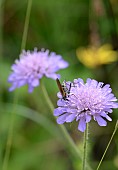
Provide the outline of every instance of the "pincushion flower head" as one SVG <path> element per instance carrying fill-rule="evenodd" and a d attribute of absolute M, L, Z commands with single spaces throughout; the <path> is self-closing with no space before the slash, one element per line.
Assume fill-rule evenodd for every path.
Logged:
<path fill-rule="evenodd" d="M 44 76 L 48 77 L 49 78 L 55 79 L 58 77 L 60 77 L 60 75 L 56 74 L 57 71 L 64 68 L 68 67 L 68 63 L 62 59 L 63 58 L 59 55 L 57 55 L 53 52 L 49 53 L 49 50 L 44 50 L 43 48 L 40 52 L 36 49 L 33 50 L 35 51 L 25 51 L 24 49 L 20 55 L 20 59 L 15 61 L 15 65 L 14 63 L 11 68 L 12 70 L 12 72 L 8 78 L 8 82 L 11 83 L 12 83 L 12 85 L 9 90 L 9 91 L 13 91 L 16 88 L 18 88 L 26 84 L 28 85 L 28 91 L 31 92 L 33 91 L 34 87 L 38 86 L 40 83 L 40 79 Z"/>
<path fill-rule="evenodd" d="M 57 103 L 58 107 L 54 111 L 54 116 L 57 116 L 57 122 L 58 124 L 62 124 L 66 122 L 71 122 L 74 120 L 78 121 L 78 129 L 82 132 L 84 132 L 86 128 L 86 123 L 90 122 L 93 118 L 100 126 L 104 126 L 108 125 L 106 120 L 111 121 L 113 120 L 108 116 L 108 113 L 112 113 L 112 109 L 114 108 L 118 108 L 118 103 L 116 98 L 112 92 L 112 89 L 111 89 L 109 84 L 104 85 L 104 83 L 100 82 L 98 82 L 89 78 L 86 80 L 86 84 L 82 79 L 78 78 L 80 79 L 74 79 L 74 81 L 72 82 L 66 82 L 66 88 L 69 90 L 66 90 L 66 99 L 63 99 L 61 94 L 59 91 L 58 95 L 59 99 Z"/>

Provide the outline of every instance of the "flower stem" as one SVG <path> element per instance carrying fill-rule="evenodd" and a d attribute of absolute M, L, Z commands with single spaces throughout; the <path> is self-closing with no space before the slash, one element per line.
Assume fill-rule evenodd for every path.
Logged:
<path fill-rule="evenodd" d="M 66 144 L 68 145 L 72 152 L 75 156 L 82 160 L 81 154 L 73 140 L 67 131 L 64 125 L 59 125 L 59 127 L 65 139 Z M 54 107 L 50 99 L 46 89 L 42 82 L 41 81 L 41 85 L 42 91 L 44 95 L 46 101 L 49 106 L 52 113 L 53 113 L 54 109 Z M 88 170 L 92 170 L 91 167 L 87 164 L 89 163 L 86 163 Z"/>
<path fill-rule="evenodd" d="M 65 127 L 63 126 L 65 125 L 59 125 L 60 128 L 64 136 L 66 141 L 69 145 L 70 147 L 71 145 L 72 151 L 73 149 L 77 157 L 78 156 L 81 160 L 81 153 L 79 152 L 77 147 L 72 139 L 68 133 Z M 53 114 L 54 108 L 54 107 L 50 99 L 46 89 L 44 85 L 43 84 L 42 82 L 41 85 L 42 91 L 46 100 L 47 104 L 48 104 L 51 111 Z"/>
<path fill-rule="evenodd" d="M 21 50 L 24 49 L 25 49 L 27 38 L 28 31 L 29 25 L 30 16 L 32 4 L 32 0 L 28 0 L 28 2 L 26 14 L 25 20 L 24 29 L 23 33 L 21 46 Z"/>
<path fill-rule="evenodd" d="M 14 102 L 13 100 L 14 105 L 13 109 L 11 113 L 11 118 L 9 127 L 7 140 L 5 153 L 2 167 L 2 170 L 6 170 L 8 169 L 8 165 L 10 153 L 12 144 L 13 133 L 15 121 L 16 104 L 18 101 L 18 94 L 15 94 L 14 97 Z M 26 43 L 27 35 L 29 23 L 31 8 L 32 4 L 32 0 L 28 0 L 28 3 L 26 15 L 23 34 L 22 38 L 21 49 L 21 51 L 24 47 L 25 49 Z"/>
<path fill-rule="evenodd" d="M 116 132 L 118 128 L 118 120 L 117 120 L 114 130 L 110 139 L 105 150 L 103 155 L 98 165 L 96 170 L 100 170 L 99 169 L 104 158 L 109 147 Z"/>
<path fill-rule="evenodd" d="M 8 168 L 8 164 L 10 153 L 12 143 L 13 133 L 14 126 L 15 118 L 16 104 L 18 100 L 18 95 L 17 93 L 14 97 L 14 103 L 13 101 L 14 104 L 13 109 L 11 113 L 11 117 L 9 127 L 7 140 L 5 153 L 3 163 L 2 170 L 7 170 Z"/>
<path fill-rule="evenodd" d="M 46 89 L 43 83 L 41 81 L 41 88 L 46 101 L 51 111 L 52 113 L 54 109 L 54 107 L 50 99 Z"/>
<path fill-rule="evenodd" d="M 88 122 L 87 125 L 86 129 L 84 133 L 84 146 L 83 159 L 83 163 L 82 170 L 85 170 L 86 169 L 87 155 L 87 148 L 88 134 Z"/>
<path fill-rule="evenodd" d="M 115 21 L 115 18 L 112 5 L 110 0 L 105 0 L 101 1 L 103 2 L 107 16 L 108 23 L 109 25 L 108 24 L 110 35 L 111 35 L 111 39 L 114 51 L 115 50 L 117 50 L 118 48 L 118 38 L 117 29 L 117 25 Z"/>
<path fill-rule="evenodd" d="M 0 59 L 4 58 L 3 57 L 2 54 L 3 56 L 3 11 L 4 9 L 3 0 L 1 0 L 0 3 Z"/>

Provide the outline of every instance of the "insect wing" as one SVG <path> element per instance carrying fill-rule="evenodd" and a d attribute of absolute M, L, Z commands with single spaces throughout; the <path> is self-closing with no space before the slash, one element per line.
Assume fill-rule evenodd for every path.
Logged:
<path fill-rule="evenodd" d="M 56 81 L 60 92 L 63 98 L 65 95 L 65 93 L 60 82 L 58 78 L 57 77 Z"/>

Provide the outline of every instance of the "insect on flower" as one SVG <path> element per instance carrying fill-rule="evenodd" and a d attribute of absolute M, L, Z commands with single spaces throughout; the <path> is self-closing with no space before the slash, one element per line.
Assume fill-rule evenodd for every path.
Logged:
<path fill-rule="evenodd" d="M 56 81 L 60 92 L 62 96 L 62 99 L 67 100 L 68 100 L 67 97 L 69 97 L 70 92 L 71 88 L 71 84 L 70 82 L 69 87 L 68 89 L 66 81 L 65 81 L 61 84 L 58 78 L 57 77 Z"/>

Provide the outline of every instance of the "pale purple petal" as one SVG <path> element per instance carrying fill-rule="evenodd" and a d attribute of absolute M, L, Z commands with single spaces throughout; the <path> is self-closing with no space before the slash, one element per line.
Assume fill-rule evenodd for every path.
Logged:
<path fill-rule="evenodd" d="M 90 122 L 92 117 L 90 115 L 86 115 L 86 123 Z"/>
<path fill-rule="evenodd" d="M 59 80 L 60 77 L 61 76 L 55 73 L 45 73 L 45 76 L 49 78 L 51 78 L 55 80 L 58 78 Z"/>
<path fill-rule="evenodd" d="M 98 83 L 96 80 L 91 80 L 91 86 L 95 88 L 97 87 Z M 89 84 L 88 83 L 88 85 L 89 85 Z"/>
<path fill-rule="evenodd" d="M 28 92 L 31 93 L 33 92 L 34 88 L 33 86 L 29 85 L 28 88 Z"/>
<path fill-rule="evenodd" d="M 113 121 L 112 120 L 107 114 L 105 118 L 109 121 Z"/>
<path fill-rule="evenodd" d="M 112 103 L 112 107 L 114 108 L 118 108 L 118 103 Z"/>
<path fill-rule="evenodd" d="M 82 117 L 79 122 L 78 129 L 79 130 L 82 132 L 84 132 L 86 128 L 86 124 L 85 119 L 86 118 Z"/>
<path fill-rule="evenodd" d="M 32 82 L 31 84 L 34 88 L 35 87 L 39 85 L 39 81 L 36 77 Z"/>
<path fill-rule="evenodd" d="M 92 81 L 90 78 L 87 78 L 86 83 L 87 86 L 90 86 Z"/>
<path fill-rule="evenodd" d="M 78 79 L 78 83 L 79 85 L 83 85 L 84 83 L 83 79 L 79 78 Z"/>
<path fill-rule="evenodd" d="M 10 92 L 14 90 L 16 87 L 15 85 L 12 85 L 9 89 Z"/>
<path fill-rule="evenodd" d="M 19 87 L 20 87 L 26 84 L 26 80 L 24 79 L 25 80 L 20 80 L 18 86 Z"/>
<path fill-rule="evenodd" d="M 66 117 L 70 114 L 66 113 L 62 115 L 57 118 L 57 122 L 58 124 L 62 124 L 66 121 Z"/>
<path fill-rule="evenodd" d="M 112 121 L 112 119 L 104 112 L 103 112 L 100 114 L 103 118 L 104 116 L 107 120 Z"/>
<path fill-rule="evenodd" d="M 74 114 L 70 114 L 70 115 L 66 117 L 66 122 L 71 122 L 75 119 L 76 115 Z"/>
<path fill-rule="evenodd" d="M 54 116 L 59 116 L 68 110 L 65 108 L 57 107 L 59 108 L 54 109 Z"/>
<path fill-rule="evenodd" d="M 60 92 L 58 92 L 57 95 L 57 97 L 62 99 L 62 96 Z"/>
<path fill-rule="evenodd" d="M 107 93 L 111 93 L 112 89 L 108 87 L 111 87 L 109 86 L 111 85 L 107 84 L 102 88 L 103 92 Z"/>
<path fill-rule="evenodd" d="M 100 126 L 106 126 L 107 124 L 107 122 L 100 116 L 95 116 L 95 119 Z"/>

